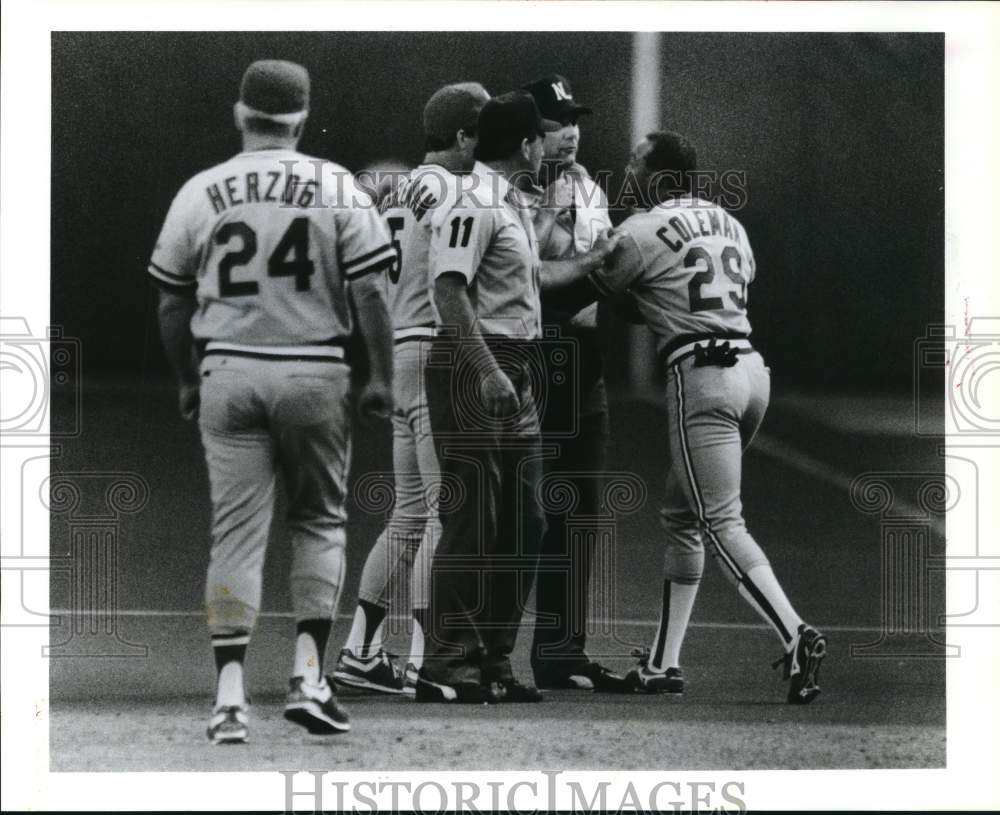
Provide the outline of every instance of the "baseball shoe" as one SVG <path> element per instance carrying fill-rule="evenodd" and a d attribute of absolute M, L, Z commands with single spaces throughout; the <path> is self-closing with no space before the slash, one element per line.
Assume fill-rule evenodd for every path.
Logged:
<path fill-rule="evenodd" d="M 651 694 L 657 693 L 682 694 L 684 690 L 684 679 L 680 667 L 672 667 L 663 672 L 651 670 L 648 665 L 650 653 L 647 648 L 634 650 L 632 655 L 638 658 L 638 665 L 629 671 L 625 678 L 626 683 L 635 692 Z"/>
<path fill-rule="evenodd" d="M 403 673 L 404 684 L 403 685 L 403 694 L 413 697 L 416 693 L 416 685 L 419 671 L 412 663 L 408 663 Z"/>
<path fill-rule="evenodd" d="M 789 704 L 809 704 L 821 691 L 817 681 L 820 664 L 826 655 L 827 647 L 827 638 L 814 628 L 803 623 L 799 626 L 791 648 L 787 653 L 773 663 L 772 668 L 783 667 L 783 678 L 790 682 L 787 700 Z"/>
<path fill-rule="evenodd" d="M 599 663 L 591 661 L 562 676 L 546 678 L 538 683 L 541 689 L 565 689 L 592 690 L 596 692 L 621 693 L 630 693 L 633 689 L 624 676 L 614 672 Z"/>
<path fill-rule="evenodd" d="M 382 649 L 369 658 L 359 658 L 349 649 L 344 648 L 341 652 L 332 678 L 339 684 L 353 688 L 391 694 L 399 694 L 404 692 L 404 678 L 393 661 L 392 656 Z"/>
<path fill-rule="evenodd" d="M 339 704 L 328 677 L 322 677 L 319 684 L 308 683 L 302 676 L 291 677 L 284 713 L 284 718 L 307 729 L 311 735 L 326 735 L 350 731 L 349 716 Z"/>
<path fill-rule="evenodd" d="M 484 688 L 477 682 L 468 681 L 451 684 L 434 682 L 419 673 L 415 683 L 415 702 L 425 703 L 484 704 L 488 701 L 488 695 Z"/>
<path fill-rule="evenodd" d="M 537 703 L 543 701 L 543 694 L 537 687 L 520 683 L 517 679 L 512 678 L 505 680 L 491 682 L 485 692 L 491 703 Z"/>
<path fill-rule="evenodd" d="M 245 743 L 248 739 L 248 712 L 245 706 L 230 705 L 218 707 L 214 710 L 207 729 L 207 737 L 215 744 L 226 744 Z"/>

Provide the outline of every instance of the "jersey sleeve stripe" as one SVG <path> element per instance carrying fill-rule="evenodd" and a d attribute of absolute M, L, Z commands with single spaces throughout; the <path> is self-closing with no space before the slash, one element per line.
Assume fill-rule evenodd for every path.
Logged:
<path fill-rule="evenodd" d="M 343 262 L 342 269 L 345 273 L 353 273 L 355 266 L 365 263 L 373 259 L 386 252 L 395 252 L 390 244 L 386 243 L 373 250 L 349 260 Z"/>
<path fill-rule="evenodd" d="M 344 274 L 347 280 L 354 280 L 372 273 L 381 271 L 389 267 L 395 261 L 395 251 L 390 249 L 390 254 L 358 269 L 354 269 Z"/>
<path fill-rule="evenodd" d="M 162 290 L 172 293 L 184 295 L 193 295 L 197 287 L 197 282 L 193 280 L 187 283 L 181 284 L 166 280 L 150 272 L 150 278 L 152 283 Z"/>
<path fill-rule="evenodd" d="M 160 276 L 167 280 L 180 285 L 197 283 L 193 278 L 175 273 L 167 270 L 151 261 L 148 268 L 150 273 L 156 276 Z"/>
<path fill-rule="evenodd" d="M 184 288 L 198 285 L 198 281 L 191 277 L 186 277 L 173 272 L 169 272 L 161 266 L 158 266 L 151 261 L 147 270 L 152 276 L 172 286 L 178 286 Z"/>

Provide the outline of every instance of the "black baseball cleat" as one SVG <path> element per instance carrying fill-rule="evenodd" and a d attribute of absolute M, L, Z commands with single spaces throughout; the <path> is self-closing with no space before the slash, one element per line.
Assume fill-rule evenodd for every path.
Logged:
<path fill-rule="evenodd" d="M 489 701 L 493 703 L 537 703 L 543 701 L 543 694 L 537 687 L 520 683 L 517 679 L 511 678 L 500 681 L 494 681 L 489 684 L 487 693 L 492 697 Z"/>
<path fill-rule="evenodd" d="M 245 743 L 248 738 L 248 715 L 246 706 L 232 705 L 218 707 L 214 710 L 207 729 L 207 737 L 215 744 L 230 744 Z"/>
<path fill-rule="evenodd" d="M 405 692 L 405 679 L 394 662 L 392 656 L 382 649 L 370 657 L 364 658 L 358 657 L 348 648 L 341 651 L 336 668 L 332 678 L 339 684 L 353 688 L 390 694 L 400 694 Z"/>
<path fill-rule="evenodd" d="M 684 677 L 679 667 L 672 667 L 663 672 L 652 671 L 645 665 L 631 669 L 625 678 L 630 688 L 635 692 L 651 694 L 662 693 L 680 695 L 684 690 Z"/>
<path fill-rule="evenodd" d="M 350 731 L 349 716 L 339 704 L 328 677 L 321 677 L 319 684 L 308 683 L 301 675 L 290 679 L 284 714 L 285 719 L 303 727 L 312 735 L 327 735 Z"/>
<path fill-rule="evenodd" d="M 633 689 L 624 676 L 615 672 L 596 662 L 591 661 L 573 669 L 565 675 L 553 677 L 545 677 L 538 683 L 540 688 L 547 689 L 590 690 L 596 692 L 619 693 L 630 693 Z"/>
<path fill-rule="evenodd" d="M 814 628 L 803 623 L 799 627 L 788 652 L 772 664 L 773 668 L 783 667 L 783 678 L 790 682 L 787 700 L 789 704 L 808 704 L 822 691 L 817 683 L 820 664 L 827 653 L 827 638 Z"/>
<path fill-rule="evenodd" d="M 484 704 L 489 700 L 487 694 L 478 682 L 466 681 L 449 684 L 436 682 L 426 678 L 422 674 L 418 674 L 415 685 L 415 701 L 425 703 L 480 704 Z"/>
<path fill-rule="evenodd" d="M 684 679 L 680 667 L 671 667 L 662 672 L 650 670 L 648 665 L 651 651 L 647 648 L 633 650 L 632 655 L 638 658 L 638 665 L 627 673 L 625 680 L 631 690 L 635 692 L 652 694 L 657 693 L 663 693 L 679 695 L 684 692 Z"/>

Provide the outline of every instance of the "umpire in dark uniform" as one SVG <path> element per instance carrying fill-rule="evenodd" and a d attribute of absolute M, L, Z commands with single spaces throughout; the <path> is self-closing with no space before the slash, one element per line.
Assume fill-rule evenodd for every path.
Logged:
<path fill-rule="evenodd" d="M 526 85 L 544 117 L 559 122 L 560 129 L 546 133 L 543 143 L 543 162 L 534 196 L 535 224 L 543 266 L 542 283 L 543 320 L 548 334 L 553 328 L 559 336 L 572 340 L 577 363 L 566 368 L 575 374 L 559 387 L 546 388 L 542 421 L 544 443 L 558 449 L 556 457 L 545 460 L 547 470 L 567 478 L 577 499 L 575 514 L 597 518 L 601 513 L 608 432 L 608 404 L 603 372 L 603 355 L 598 336 L 597 302 L 580 309 L 571 277 L 553 273 L 567 269 L 566 259 L 581 257 L 598 245 L 611 226 L 605 194 L 576 160 L 580 139 L 579 118 L 593 111 L 575 99 L 568 78 L 554 73 Z M 547 531 L 543 539 L 537 583 L 537 611 L 531 655 L 532 668 L 539 687 L 592 689 L 617 693 L 627 690 L 624 677 L 591 660 L 585 651 L 589 606 L 589 588 L 595 544 L 593 535 L 575 534 L 568 528 L 565 508 L 547 513 Z"/>

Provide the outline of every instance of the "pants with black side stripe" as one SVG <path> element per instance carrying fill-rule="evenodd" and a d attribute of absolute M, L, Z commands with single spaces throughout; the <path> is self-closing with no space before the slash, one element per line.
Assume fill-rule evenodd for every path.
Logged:
<path fill-rule="evenodd" d="M 206 587 L 206 602 L 210 631 L 216 635 L 251 630 L 261 605 L 262 569 L 274 507 L 275 479 L 279 469 L 283 472 L 287 498 L 287 524 L 293 549 L 291 584 L 293 607 L 297 620 L 334 617 L 343 578 L 346 516 L 344 505 L 349 458 L 348 366 L 341 361 L 309 361 L 210 355 L 202 361 L 199 423 L 211 487 L 213 540 Z"/>
<path fill-rule="evenodd" d="M 759 353 L 742 354 L 734 366 L 697 365 L 691 356 L 667 369 L 667 395 L 670 461 L 664 505 L 660 515 L 669 538 L 665 557 L 665 578 L 678 583 L 695 583 L 701 578 L 704 562 L 704 544 L 709 545 L 725 574 L 738 585 L 751 568 L 769 562 L 745 526 L 741 497 L 742 454 L 756 433 L 764 417 L 770 394 L 770 373 Z"/>
<path fill-rule="evenodd" d="M 437 513 L 437 497 L 441 489 L 441 480 L 427 406 L 424 381 L 424 361 L 430 348 L 430 340 L 415 339 L 395 345 L 393 390 L 395 407 L 392 417 L 395 502 L 386 526 L 368 556 L 362 573 L 359 594 L 360 599 L 387 609 L 394 606 L 396 600 L 407 593 L 405 581 L 410 580 L 410 606 L 415 609 L 427 608 L 431 559 L 440 536 L 441 525 Z"/>

